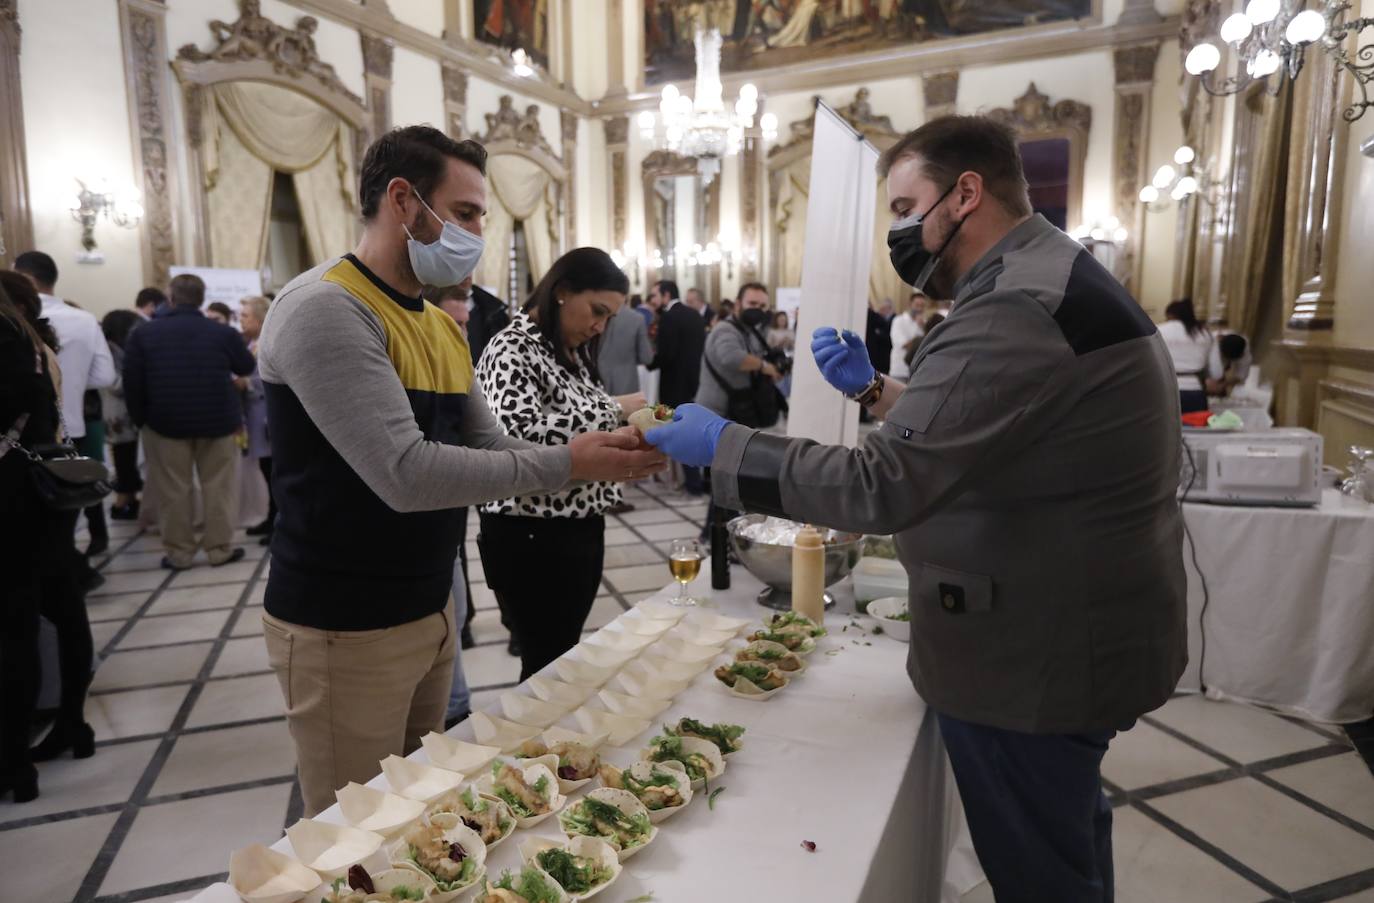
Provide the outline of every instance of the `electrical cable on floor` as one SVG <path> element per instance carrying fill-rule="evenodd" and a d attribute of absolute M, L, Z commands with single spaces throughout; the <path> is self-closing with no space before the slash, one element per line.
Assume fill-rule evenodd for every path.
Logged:
<path fill-rule="evenodd" d="M 1210 600 L 1206 579 L 1198 563 L 1196 544 L 1191 535 L 1186 519 L 1186 512 L 1183 505 L 1196 480 L 1197 474 L 1197 466 L 1191 449 L 1186 442 L 1182 440 L 1181 444 L 1189 462 L 1189 478 L 1180 500 L 1180 514 L 1193 566 L 1199 577 L 1203 593 L 1203 601 L 1199 615 L 1200 648 L 1198 670 L 1199 682 L 1202 693 L 1206 694 L 1207 688 L 1203 674 L 1206 653 L 1205 616 Z"/>

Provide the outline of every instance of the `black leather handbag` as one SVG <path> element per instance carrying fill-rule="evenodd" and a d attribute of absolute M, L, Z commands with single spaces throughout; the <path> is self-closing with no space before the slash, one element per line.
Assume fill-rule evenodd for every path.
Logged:
<path fill-rule="evenodd" d="M 110 474 L 106 466 L 101 462 L 82 455 L 69 443 L 53 443 L 27 448 L 19 443 L 18 438 L 28 420 L 28 414 L 23 414 L 7 433 L 0 437 L 0 456 L 13 448 L 26 456 L 30 462 L 29 472 L 32 483 L 40 499 L 50 508 L 63 511 L 78 510 L 97 504 L 113 491 Z"/>

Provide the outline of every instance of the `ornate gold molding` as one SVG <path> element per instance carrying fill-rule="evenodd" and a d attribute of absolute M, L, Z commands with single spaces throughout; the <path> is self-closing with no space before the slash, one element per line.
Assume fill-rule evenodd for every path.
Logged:
<path fill-rule="evenodd" d="M 753 82 L 762 94 L 807 91 L 932 72 L 946 72 L 974 66 L 1050 58 L 1178 37 L 1180 18 L 1175 15 L 1150 24 L 1087 25 L 1076 20 L 916 43 L 863 54 L 856 54 L 749 72 L 731 73 L 723 77 L 725 95 L 732 97 L 745 82 Z M 630 114 L 646 109 L 656 109 L 660 98 L 658 92 L 638 91 L 624 97 L 608 97 L 592 104 L 596 115 Z M 674 81 L 684 93 L 691 95 L 695 86 L 692 82 Z"/>
<path fill-rule="evenodd" d="M 0 144 L 0 265 L 8 266 L 16 255 L 31 248 L 33 244 L 32 218 L 27 177 L 26 147 L 19 57 L 22 39 L 15 0 L 0 0 L 0 133 L 6 137 Z"/>
<path fill-rule="evenodd" d="M 950 72 L 930 73 L 923 76 L 924 114 L 927 121 L 942 116 L 957 113 L 957 96 L 959 80 L 959 71 Z"/>
<path fill-rule="evenodd" d="M 390 98 L 394 49 L 393 42 L 379 35 L 365 31 L 359 31 L 364 64 L 364 75 L 367 94 L 367 104 L 371 114 L 371 137 L 376 138 L 391 128 L 391 109 Z"/>
<path fill-rule="evenodd" d="M 175 143 L 171 140 L 165 72 L 167 53 L 165 26 L 166 6 L 159 0 L 120 0 L 120 18 L 124 49 L 124 65 L 128 92 L 134 162 L 145 211 L 141 226 L 141 236 L 144 282 L 150 285 L 166 285 L 170 268 L 177 259 L 175 167 L 172 163 Z"/>
<path fill-rule="evenodd" d="M 1120 270 L 1124 275 L 1123 282 L 1128 290 L 1138 293 L 1141 284 L 1143 257 L 1144 208 L 1139 202 L 1139 189 L 1148 180 L 1147 137 L 1149 133 L 1155 65 L 1160 45 L 1152 43 L 1117 49 L 1113 53 L 1116 99 L 1113 136 L 1114 181 L 1114 200 L 1116 215 L 1127 226 L 1128 236 Z"/>
<path fill-rule="evenodd" d="M 466 134 L 465 118 L 469 80 L 467 73 L 447 62 L 441 65 L 441 74 L 445 103 L 447 132 L 454 138 L 462 138 Z"/>
<path fill-rule="evenodd" d="M 578 117 L 571 110 L 560 110 L 560 126 L 562 141 L 563 161 L 568 177 L 563 195 L 564 199 L 564 215 L 565 247 L 570 247 L 576 244 L 576 206 L 577 200 L 576 183 L 576 149 L 578 125 Z"/>
<path fill-rule="evenodd" d="M 654 248 L 657 231 L 657 218 L 655 206 L 651 201 L 655 179 L 664 176 L 695 176 L 700 172 L 697 159 L 666 150 L 656 150 L 645 157 L 641 165 L 642 193 L 644 208 L 644 246 L 647 252 Z M 720 229 L 720 214 L 721 178 L 715 178 L 705 190 L 704 205 L 704 226 L 707 235 L 713 236 L 718 234 Z M 711 296 L 717 299 L 720 295 L 720 269 L 716 268 L 712 277 Z M 647 282 L 651 284 L 661 277 L 660 273 L 646 265 Z M 667 253 L 672 249 L 660 249 Z"/>
<path fill-rule="evenodd" d="M 623 249 L 627 238 L 628 195 L 627 162 L 629 119 L 622 116 L 603 121 L 609 168 L 609 181 L 611 196 L 611 247 Z"/>
<path fill-rule="evenodd" d="M 501 95 L 497 112 L 484 114 L 487 130 L 477 139 L 485 145 L 501 142 L 511 142 L 522 148 L 541 151 L 556 159 L 556 155 L 542 132 L 538 105 L 530 104 L 522 115 L 514 109 L 512 95 Z"/>
<path fill-rule="evenodd" d="M 869 99 L 869 89 L 861 86 L 856 92 L 854 100 L 842 107 L 835 108 L 835 112 L 856 130 L 880 146 L 885 141 L 896 139 L 900 135 L 893 127 L 889 116 L 874 114 Z M 770 169 L 785 164 L 798 155 L 804 156 L 809 155 L 814 129 L 815 105 L 821 99 L 816 96 L 813 100 L 813 112 L 808 116 L 789 124 L 790 137 L 788 141 L 770 148 L 768 155 Z M 774 160 L 787 161 L 780 164 Z"/>
<path fill-rule="evenodd" d="M 1092 120 L 1092 108 L 1086 104 L 1070 99 L 1053 102 L 1031 82 L 1026 92 L 1014 100 L 1012 107 L 990 109 L 986 115 L 1011 127 L 1021 140 L 1031 140 L 1061 138 L 1067 139 L 1070 147 L 1068 217 L 1070 229 L 1081 220 L 1084 164 Z"/>

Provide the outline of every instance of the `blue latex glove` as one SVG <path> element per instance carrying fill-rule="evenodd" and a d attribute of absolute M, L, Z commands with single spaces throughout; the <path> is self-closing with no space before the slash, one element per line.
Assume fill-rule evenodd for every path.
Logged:
<path fill-rule="evenodd" d="M 839 335 L 833 327 L 821 327 L 814 331 L 811 346 L 813 356 L 824 379 L 831 385 L 846 395 L 853 395 L 862 391 L 873 379 L 876 372 L 870 361 L 863 339 L 848 329 Z"/>
<path fill-rule="evenodd" d="M 706 467 L 712 463 L 719 438 L 725 427 L 731 423 L 703 406 L 688 403 L 675 408 L 673 424 L 652 428 L 645 435 L 645 440 L 676 461 L 689 466 Z"/>

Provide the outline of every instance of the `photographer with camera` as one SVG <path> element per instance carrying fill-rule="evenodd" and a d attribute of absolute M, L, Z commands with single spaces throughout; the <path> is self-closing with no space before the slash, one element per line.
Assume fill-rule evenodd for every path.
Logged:
<path fill-rule="evenodd" d="M 695 402 L 733 421 L 759 429 L 771 428 L 786 409 L 786 402 L 777 386 L 790 369 L 791 361 L 784 352 L 771 348 L 763 332 L 770 319 L 770 298 L 767 288 L 759 282 L 749 282 L 741 286 L 733 315 L 724 318 L 707 336 Z M 715 504 L 711 501 L 703 530 L 704 538 L 715 513 Z"/>

